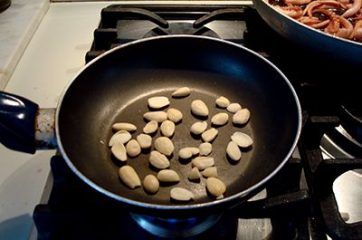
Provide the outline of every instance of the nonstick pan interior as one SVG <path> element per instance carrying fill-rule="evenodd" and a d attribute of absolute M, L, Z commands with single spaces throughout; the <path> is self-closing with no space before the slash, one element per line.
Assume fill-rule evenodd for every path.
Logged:
<path fill-rule="evenodd" d="M 193 122 L 200 120 L 191 115 L 190 106 L 192 100 L 203 99 L 209 107 L 210 113 L 207 120 L 210 126 L 211 116 L 218 112 L 227 112 L 215 107 L 215 99 L 220 95 L 251 109 L 251 121 L 242 128 L 233 126 L 230 121 L 226 126 L 218 127 L 219 135 L 213 143 L 213 151 L 211 155 L 215 158 L 215 164 L 218 169 L 219 178 L 227 184 L 226 198 L 241 192 L 257 184 L 278 168 L 293 148 L 300 129 L 300 110 L 296 97 L 284 78 L 271 66 L 250 52 L 224 42 L 205 38 L 175 37 L 149 40 L 118 49 L 94 62 L 78 75 L 66 92 L 60 105 L 58 116 L 58 134 L 65 157 L 69 164 L 82 179 L 90 180 L 93 186 L 98 186 L 118 200 L 130 199 L 141 202 L 165 205 L 177 204 L 170 202 L 169 190 L 176 185 L 162 186 L 157 194 L 147 195 L 142 188 L 132 190 L 123 185 L 118 176 L 118 168 L 122 165 L 112 157 L 107 144 L 112 134 L 111 125 L 118 121 L 130 122 L 139 127 L 133 135 L 134 139 L 141 132 L 145 122 L 141 116 L 148 110 L 147 99 L 152 96 L 167 96 L 171 101 L 170 106 L 181 110 L 184 116 L 182 122 L 176 125 L 176 131 L 172 139 L 175 145 L 175 150 L 171 162 L 171 168 L 179 172 L 182 181 L 177 185 L 191 190 L 195 195 L 195 200 L 187 204 L 198 204 L 212 201 L 205 191 L 205 178 L 199 183 L 194 183 L 187 180 L 187 174 L 191 169 L 191 162 L 179 161 L 177 152 L 180 148 L 188 146 L 198 146 L 202 140 L 191 137 L 189 129 Z M 243 152 L 241 161 L 234 164 L 227 159 L 225 151 L 231 135 L 235 130 L 250 134 L 254 141 L 252 148 Z M 135 168 L 142 180 L 148 174 L 157 174 L 148 164 L 149 152 L 143 152 L 140 156 L 128 159 L 127 163 Z M 191 95 L 186 98 L 177 99 L 171 98 L 172 90 L 186 85 L 192 89 Z M 160 135 L 158 131 L 154 138 Z"/>

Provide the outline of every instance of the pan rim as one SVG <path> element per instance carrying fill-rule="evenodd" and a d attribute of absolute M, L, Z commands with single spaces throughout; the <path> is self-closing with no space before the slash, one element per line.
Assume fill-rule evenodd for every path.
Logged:
<path fill-rule="evenodd" d="M 102 54 L 86 64 L 64 88 L 60 96 L 56 110 L 55 120 L 56 137 L 59 151 L 70 169 L 83 181 L 88 185 L 99 192 L 113 199 L 126 204 L 138 207 L 160 210 L 171 210 L 176 211 L 189 210 L 193 210 L 210 207 L 224 203 L 231 202 L 256 191 L 273 177 L 286 163 L 292 155 L 301 134 L 302 122 L 302 113 L 299 99 L 292 85 L 284 73 L 271 62 L 259 54 L 243 46 L 221 39 L 205 36 L 195 36 L 183 34 L 181 35 L 175 35 L 157 36 L 133 41 L 116 47 Z M 289 88 L 295 100 L 297 113 L 298 114 L 297 119 L 298 120 L 296 134 L 290 149 L 284 158 L 274 170 L 257 183 L 241 192 L 229 196 L 221 199 L 203 203 L 192 203 L 185 205 L 165 205 L 153 203 L 149 203 L 138 201 L 123 197 L 107 190 L 89 179 L 80 171 L 77 168 L 72 162 L 64 150 L 59 134 L 59 120 L 58 122 L 61 107 L 65 96 L 68 90 L 82 72 L 98 61 L 100 59 L 120 49 L 144 42 L 153 41 L 160 39 L 167 39 L 169 38 L 200 39 L 215 41 L 230 45 L 238 48 L 244 51 L 246 51 L 263 61 L 274 69 L 283 79 Z"/>
<path fill-rule="evenodd" d="M 252 0 L 253 2 L 255 1 L 259 1 L 266 5 L 269 8 L 283 17 L 298 25 L 303 27 L 315 33 L 328 38 L 329 39 L 339 41 L 342 43 L 346 44 L 350 43 L 349 44 L 355 45 L 355 47 L 362 48 L 362 42 L 359 42 L 336 36 L 320 31 L 317 29 L 311 27 L 298 21 L 287 15 L 280 12 L 276 9 L 270 4 L 265 1 L 267 0 Z"/>

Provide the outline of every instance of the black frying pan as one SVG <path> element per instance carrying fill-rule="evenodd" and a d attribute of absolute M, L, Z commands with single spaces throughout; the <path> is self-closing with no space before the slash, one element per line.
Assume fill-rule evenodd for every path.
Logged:
<path fill-rule="evenodd" d="M 76 77 L 63 93 L 56 111 L 56 137 L 59 150 L 70 168 L 85 182 L 102 193 L 123 203 L 142 210 L 152 209 L 153 213 L 169 211 L 183 212 L 203 210 L 241 202 L 255 193 L 274 175 L 279 171 L 288 159 L 296 145 L 301 129 L 301 111 L 298 99 L 290 83 L 277 68 L 257 54 L 238 45 L 221 40 L 205 37 L 183 36 L 166 36 L 137 41 L 114 49 L 90 62 Z M 134 137 L 141 132 L 145 122 L 142 117 L 143 112 L 149 111 L 146 98 L 157 95 L 168 96 L 171 100 L 171 106 L 180 109 L 184 115 L 182 122 L 176 126 L 176 131 L 172 139 L 175 145 L 175 150 L 171 163 L 171 168 L 179 172 L 182 179 L 178 185 L 190 189 L 195 195 L 195 200 L 185 204 L 170 202 L 169 190 L 174 186 L 162 186 L 156 195 L 147 195 L 142 188 L 132 190 L 123 185 L 118 176 L 118 169 L 121 164 L 112 157 L 107 144 L 112 134 L 111 127 L 114 122 L 121 121 L 133 123 L 139 127 Z M 210 198 L 205 190 L 205 178 L 199 183 L 192 183 L 187 180 L 187 173 L 191 168 L 190 163 L 180 162 L 177 156 L 178 149 L 187 146 L 198 146 L 202 140 L 191 137 L 189 129 L 192 123 L 198 120 L 190 112 L 190 102 L 195 99 L 202 99 L 208 104 L 210 111 L 208 122 L 213 114 L 226 111 L 214 107 L 216 98 L 221 95 L 250 109 L 251 118 L 248 124 L 240 128 L 229 123 L 225 126 L 219 128 L 219 135 L 213 143 L 213 152 L 220 179 L 226 183 L 227 187 L 224 199 L 218 200 Z M 231 134 L 236 131 L 241 131 L 249 134 L 255 140 L 252 148 L 243 152 L 242 160 L 236 164 L 229 161 L 226 156 L 225 150 Z M 139 156 L 126 162 L 135 168 L 142 180 L 147 174 L 157 174 L 148 165 L 148 153 L 143 153 Z M 181 99 L 171 98 L 171 93 L 177 87 L 189 86 L 193 90 L 189 97 Z M 8 143 L 9 138 L 1 137 L 4 144 L 15 149 L 20 149 Z M 7 120 L 12 116 L 8 110 Z M 13 98 L 3 93 L 2 97 Z"/>

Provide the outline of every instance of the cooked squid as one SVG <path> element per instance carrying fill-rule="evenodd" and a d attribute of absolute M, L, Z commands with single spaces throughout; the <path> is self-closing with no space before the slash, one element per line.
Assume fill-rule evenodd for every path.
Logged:
<path fill-rule="evenodd" d="M 362 42 L 362 0 L 278 0 L 280 1 L 272 0 L 268 0 L 273 7 L 279 11 L 293 18 L 306 25 L 337 37 L 348 39 L 360 42 Z"/>

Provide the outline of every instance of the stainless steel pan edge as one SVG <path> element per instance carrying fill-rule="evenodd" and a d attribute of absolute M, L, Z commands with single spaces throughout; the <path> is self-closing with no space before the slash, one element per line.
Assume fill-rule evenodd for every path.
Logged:
<path fill-rule="evenodd" d="M 266 23 L 277 32 L 284 37 L 303 47 L 307 48 L 314 52 L 326 55 L 328 59 L 333 58 L 334 60 L 355 65 L 362 65 L 362 44 L 354 41 L 333 36 L 303 24 L 294 19 L 279 12 L 271 6 L 264 0 L 253 0 L 254 6 L 259 14 Z"/>

